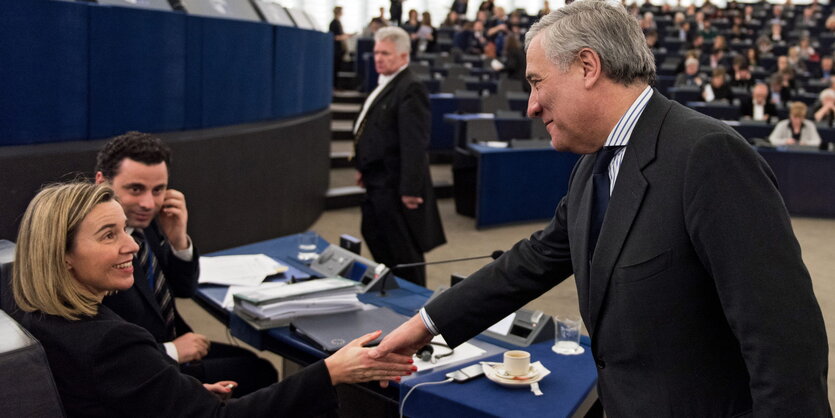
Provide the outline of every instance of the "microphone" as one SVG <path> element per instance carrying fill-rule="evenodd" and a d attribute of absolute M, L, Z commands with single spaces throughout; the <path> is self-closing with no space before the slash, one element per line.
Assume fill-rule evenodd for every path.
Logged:
<path fill-rule="evenodd" d="M 381 297 L 386 295 L 385 286 L 388 278 L 392 273 L 393 271 L 402 269 L 432 265 L 480 259 L 491 258 L 494 260 L 498 259 L 505 251 L 499 250 L 495 250 L 489 255 L 452 259 L 435 261 L 399 264 L 392 267 L 388 268 L 381 264 L 379 265 L 384 267 L 381 270 L 383 275 L 380 281 L 381 285 L 380 291 Z"/>
<path fill-rule="evenodd" d="M 505 251 L 500 250 L 496 250 L 489 255 L 461 258 L 444 260 L 438 261 L 422 262 L 403 264 L 399 264 L 390 268 L 391 270 L 395 270 L 430 265 L 442 264 L 456 262 L 473 260 L 487 258 L 491 258 L 494 260 L 498 259 Z"/>

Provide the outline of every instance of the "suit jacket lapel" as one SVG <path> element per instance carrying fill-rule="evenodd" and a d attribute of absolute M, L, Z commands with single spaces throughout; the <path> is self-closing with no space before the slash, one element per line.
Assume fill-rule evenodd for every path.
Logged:
<path fill-rule="evenodd" d="M 591 174 L 589 174 L 583 187 L 577 214 L 582 214 L 578 219 L 576 225 L 578 229 L 578 236 L 579 242 L 577 246 L 573 246 L 572 249 L 577 252 L 577 256 L 575 266 L 575 280 L 577 285 L 579 301 L 589 302 L 589 285 L 590 279 L 589 275 L 588 250 L 588 243 L 591 218 L 589 215 L 592 209 L 593 183 Z M 578 172 L 586 172 L 591 173 L 594 162 L 594 154 L 589 154 L 582 157 L 578 167 Z M 589 306 L 581 307 L 581 311 L 590 307 Z"/>
<path fill-rule="evenodd" d="M 671 105 L 669 101 L 656 91 L 648 103 L 633 131 L 620 168 L 606 213 L 595 252 L 589 270 L 589 305 L 590 333 L 595 329 L 599 314 L 609 286 L 613 270 L 647 190 L 648 184 L 642 170 L 655 159 L 656 148 L 661 125 Z M 581 247 L 579 251 L 586 251 L 585 247 Z"/>
<path fill-rule="evenodd" d="M 380 101 L 382 99 L 393 91 L 394 88 L 398 81 L 405 77 L 410 70 L 406 68 L 398 74 L 395 78 L 391 80 L 375 98 L 369 105 L 368 109 L 366 112 L 365 117 L 366 123 L 369 121 L 376 106 Z"/>

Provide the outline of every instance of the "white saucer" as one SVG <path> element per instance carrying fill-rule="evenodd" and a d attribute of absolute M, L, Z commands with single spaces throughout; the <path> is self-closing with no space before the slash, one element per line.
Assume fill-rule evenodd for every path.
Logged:
<path fill-rule="evenodd" d="M 537 362 L 531 365 L 531 371 L 525 376 L 532 375 L 532 377 L 524 380 L 512 379 L 498 375 L 495 368 L 491 365 L 482 363 L 482 367 L 487 378 L 492 381 L 500 385 L 511 388 L 529 388 L 531 385 L 540 381 L 551 372 L 548 371 Z M 545 371 L 540 373 L 540 366 Z"/>
<path fill-rule="evenodd" d="M 503 366 L 499 365 L 497 366 L 493 366 L 493 372 L 497 378 L 512 381 L 529 381 L 538 376 L 538 372 L 533 366 L 529 366 L 528 372 L 522 375 L 514 376 L 507 373 Z"/>

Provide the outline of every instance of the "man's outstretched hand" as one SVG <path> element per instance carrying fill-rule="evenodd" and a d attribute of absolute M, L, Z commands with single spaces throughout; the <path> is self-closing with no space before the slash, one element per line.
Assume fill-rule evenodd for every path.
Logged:
<path fill-rule="evenodd" d="M 419 315 L 415 315 L 406 322 L 386 336 L 378 346 L 371 349 L 368 354 L 370 358 L 375 359 L 383 358 L 391 353 L 396 353 L 410 356 L 417 352 L 420 348 L 428 344 L 432 340 L 433 336 L 427 329 Z M 388 386 L 388 381 L 382 380 L 379 384 L 384 388 Z"/>

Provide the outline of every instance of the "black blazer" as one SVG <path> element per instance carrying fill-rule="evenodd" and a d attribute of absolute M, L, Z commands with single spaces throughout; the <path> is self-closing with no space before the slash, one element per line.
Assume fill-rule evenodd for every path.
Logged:
<path fill-rule="evenodd" d="M 98 315 L 74 321 L 37 312 L 24 314 L 23 325 L 43 344 L 67 417 L 186 417 L 257 416 L 272 417 L 306 416 L 319 414 L 337 406 L 337 397 L 323 360 L 314 364 L 278 383 L 241 398 L 222 402 L 197 380 L 180 372 L 176 363 L 159 351 L 152 336 L 142 328 L 126 322 L 106 307 L 100 306 Z"/>
<path fill-rule="evenodd" d="M 125 320 L 138 325 L 150 332 L 158 343 L 168 342 L 163 318 L 153 292 L 137 257 L 134 257 L 134 285 L 129 289 L 104 298 L 103 304 L 107 306 Z M 144 231 L 147 243 L 154 253 L 166 279 L 167 283 L 174 297 L 189 298 L 195 294 L 197 288 L 199 275 L 199 253 L 194 245 L 193 260 L 186 262 L 174 256 L 170 245 L 156 222 L 155 220 Z M 180 316 L 175 306 L 175 323 L 178 336 L 192 331 Z"/>
<path fill-rule="evenodd" d="M 364 122 L 358 131 L 355 145 L 356 167 L 361 173 L 369 198 L 385 198 L 392 193 L 402 196 L 421 196 L 425 202 L 416 209 L 403 211 L 406 222 L 421 251 L 426 252 L 446 242 L 430 176 L 427 149 L 429 142 L 431 121 L 428 94 L 425 87 L 407 67 L 387 84 L 370 105 Z"/>
<path fill-rule="evenodd" d="M 598 391 L 609 417 L 682 416 L 734 416 L 752 411 L 755 416 L 831 416 L 827 395 L 827 339 L 822 316 L 787 213 L 771 171 L 762 158 L 729 126 L 666 99 L 656 91 L 635 127 L 621 165 L 593 259 L 589 261 L 587 248 L 591 203 L 594 154 L 581 157 L 573 170 L 567 195 L 562 199 L 550 224 L 425 307 L 450 346 L 456 346 L 574 274 L 577 286 L 580 311 L 592 339 L 592 352 L 598 366 Z"/>

